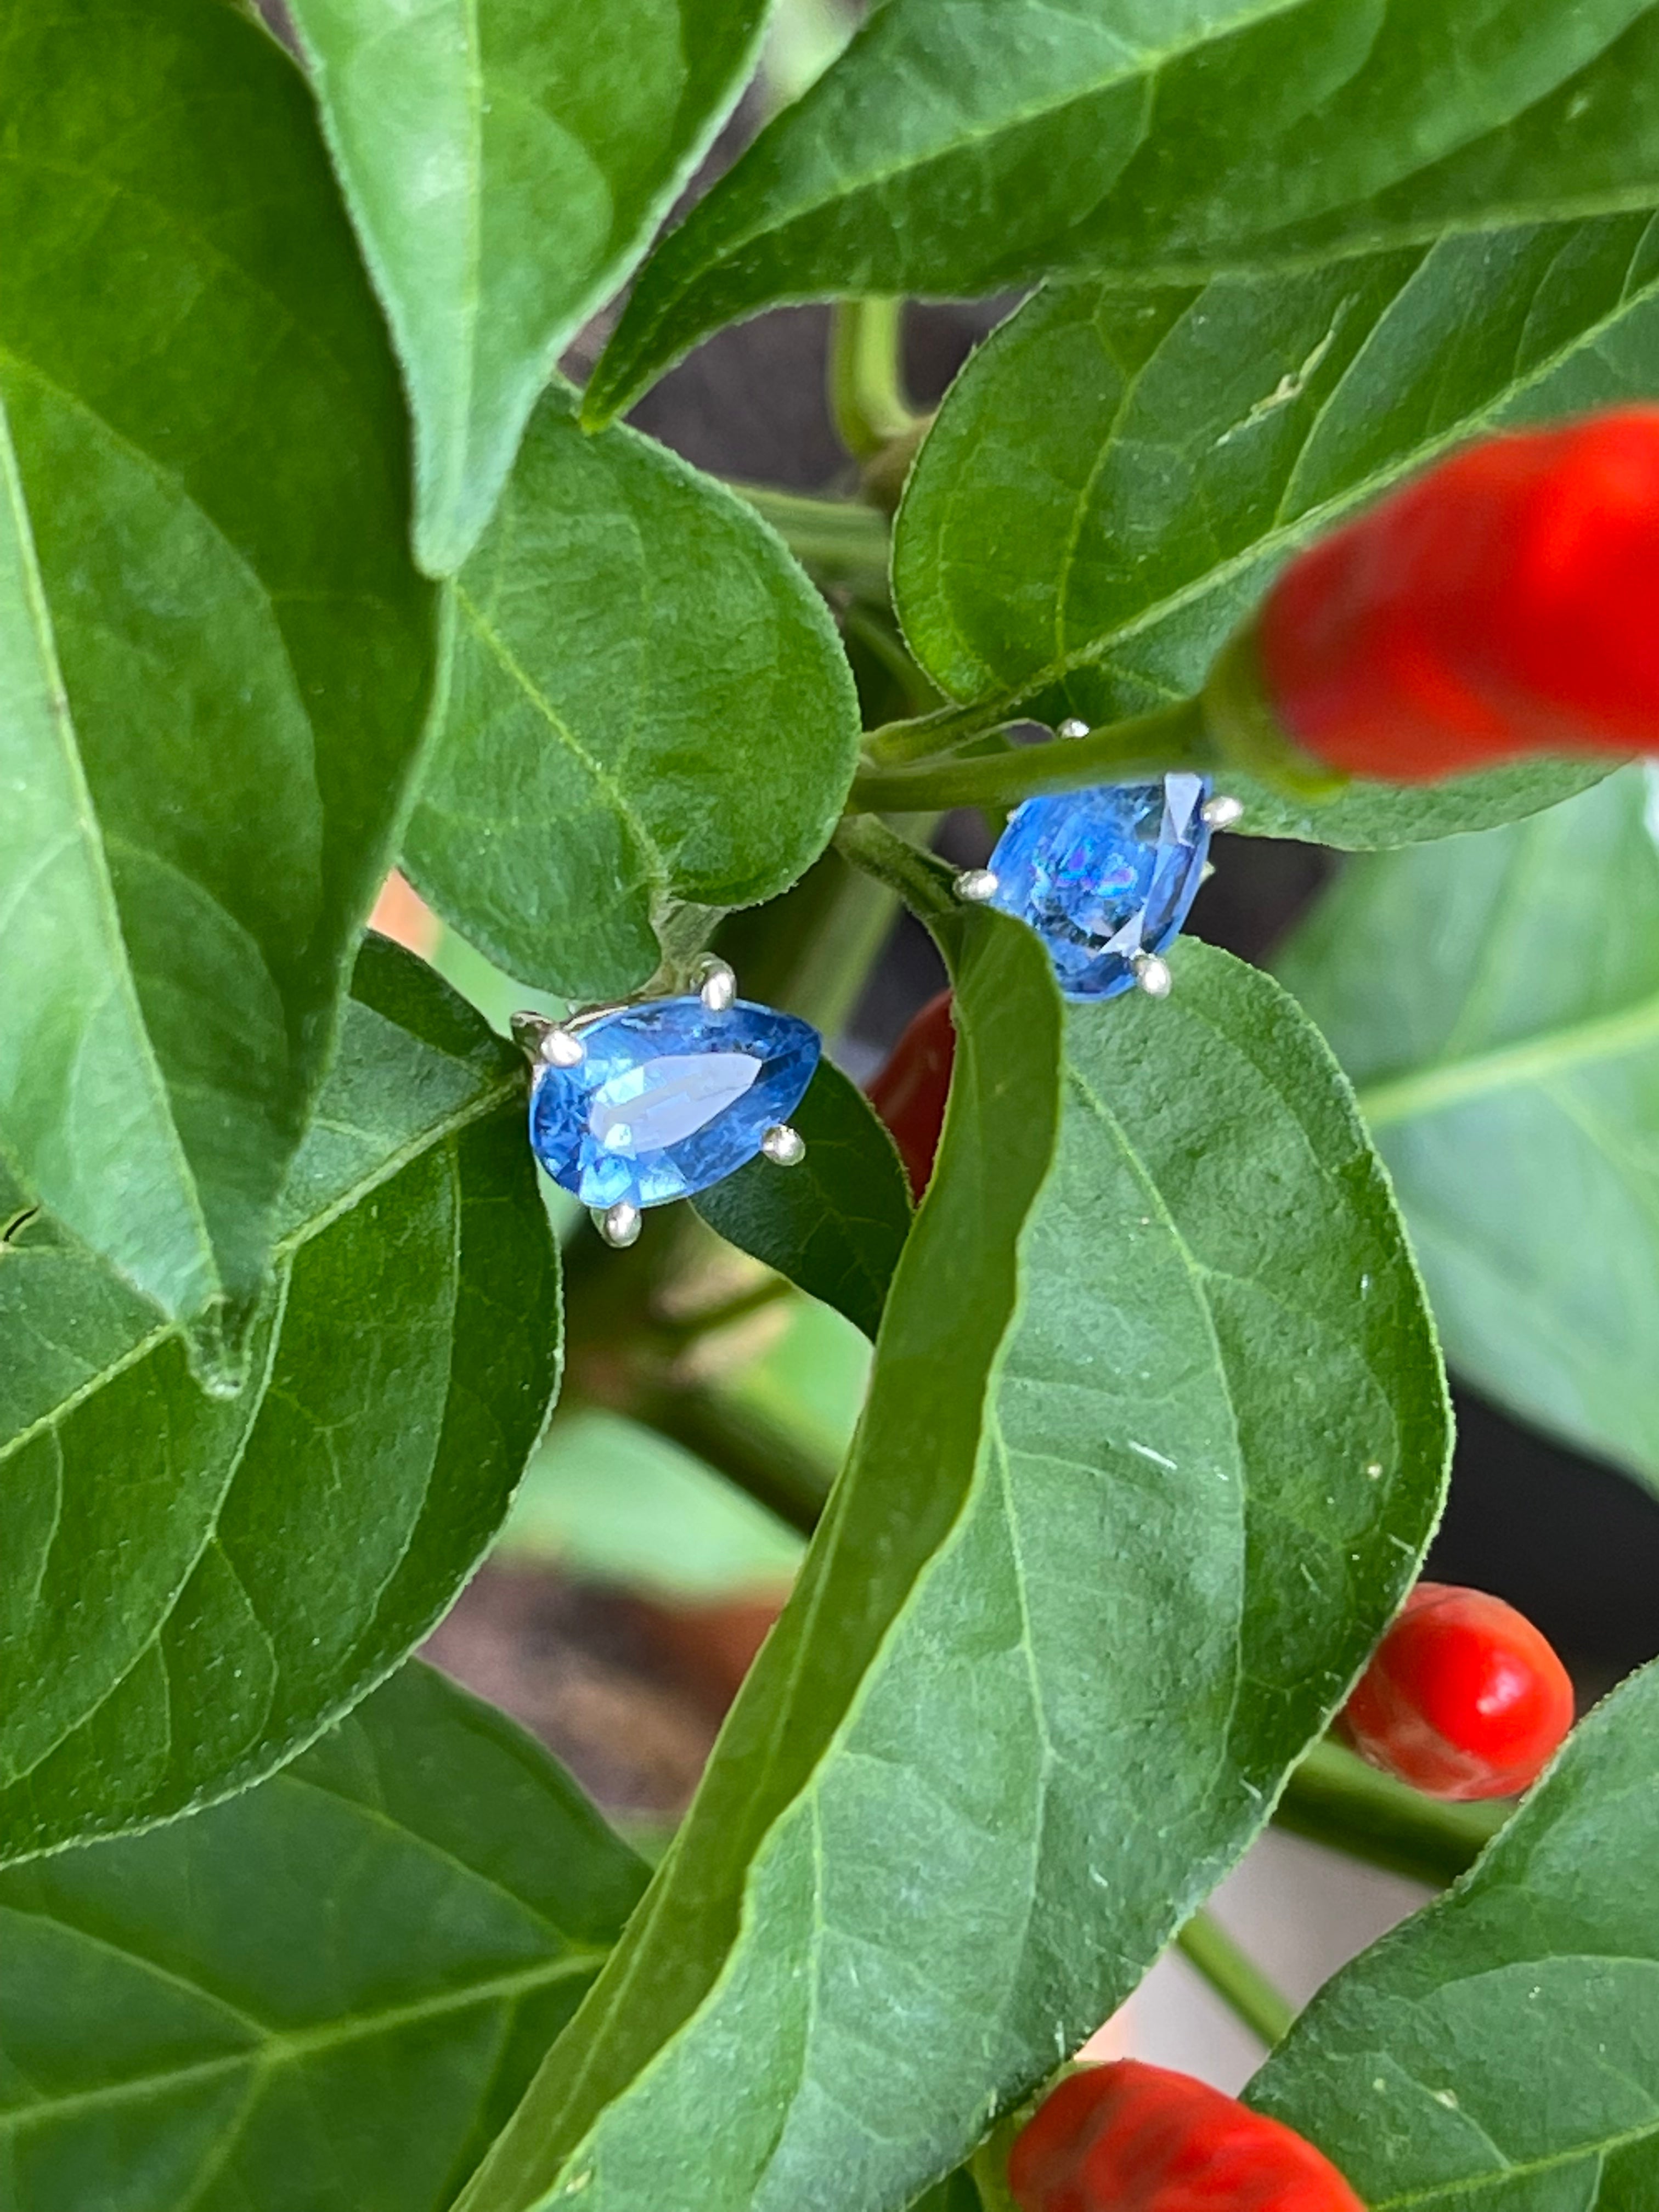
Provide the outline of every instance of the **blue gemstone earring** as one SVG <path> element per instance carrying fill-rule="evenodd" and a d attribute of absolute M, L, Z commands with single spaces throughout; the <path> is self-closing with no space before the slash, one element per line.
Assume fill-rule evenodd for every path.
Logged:
<path fill-rule="evenodd" d="M 1108 999 L 1135 988 L 1159 999 L 1168 994 L 1172 977 L 1163 955 L 1179 933 L 1206 874 L 1211 832 L 1236 823 L 1243 810 L 1235 799 L 1212 796 L 1209 779 L 1191 773 L 1172 773 L 1154 782 L 1109 785 L 1038 795 L 1014 811 L 985 869 L 966 871 L 956 879 L 958 896 L 1013 914 L 1033 927 L 1047 945 L 1063 996 L 1080 1001 Z M 1059 727 L 1062 737 L 1086 736 L 1086 725 L 1068 721 Z"/>
<path fill-rule="evenodd" d="M 536 1158 L 552 1180 L 587 1204 L 605 1241 L 620 1249 L 637 1241 L 643 1210 L 708 1189 L 757 1156 L 791 1167 L 805 1158 L 805 1142 L 789 1123 L 817 1069 L 823 1040 L 807 1022 L 737 998 L 734 973 L 725 962 L 708 956 L 699 964 L 696 994 L 597 1006 L 556 1022 L 531 1012 L 514 1016 L 511 1029 L 534 1067 L 529 1112 L 530 1141 Z"/>

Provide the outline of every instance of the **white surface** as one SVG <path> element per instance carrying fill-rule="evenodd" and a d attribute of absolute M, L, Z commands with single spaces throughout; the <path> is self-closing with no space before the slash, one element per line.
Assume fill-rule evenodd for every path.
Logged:
<path fill-rule="evenodd" d="M 1340 1966 L 1433 1894 L 1418 1883 L 1373 1869 L 1279 1831 L 1268 1831 L 1210 1902 L 1214 1917 L 1295 2005 L 1302 2004 Z M 1087 2055 L 1101 2058 L 1127 2053 L 1197 2075 L 1231 2094 L 1237 2094 L 1262 2061 L 1264 2049 L 1180 1954 L 1172 1951 L 1161 1960 L 1127 2007 L 1091 2044 Z"/>

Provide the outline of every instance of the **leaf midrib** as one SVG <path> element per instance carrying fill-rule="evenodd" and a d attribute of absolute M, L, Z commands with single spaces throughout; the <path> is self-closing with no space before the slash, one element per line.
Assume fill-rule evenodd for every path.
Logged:
<path fill-rule="evenodd" d="M 1480 2192 L 1590 2160 L 1602 2160 L 1611 2153 L 1645 2142 L 1659 2132 L 1659 2117 L 1652 2121 L 1609 2137 L 1534 2160 L 1504 2165 L 1484 2172 L 1450 2179 L 1401 2195 L 1374 2200 L 1370 2212 L 1405 2212 L 1405 2209 L 1455 2199 L 1461 2204 Z"/>
<path fill-rule="evenodd" d="M 164 1150 L 171 1155 L 176 1183 L 198 1231 L 199 1256 L 211 1281 L 219 1281 L 217 1256 L 193 1170 L 180 1137 L 170 1096 L 137 993 L 101 831 L 85 774 L 34 541 L 33 525 L 3 394 L 0 394 L 0 493 L 11 514 L 28 600 L 28 623 L 36 643 L 41 677 L 48 695 L 46 710 L 74 798 L 76 847 L 80 852 L 106 944 L 114 990 L 123 1001 L 137 1054 L 137 1068 L 151 1092 Z M 0 347 L 0 362 L 14 358 Z"/>
<path fill-rule="evenodd" d="M 498 2000 L 529 1994 L 562 1981 L 595 1973 L 608 1952 L 597 1946 L 428 1997 L 307 2029 L 267 2031 L 256 2046 L 184 2067 L 167 2069 L 0 2112 L 0 2136 L 39 2124 L 56 2122 L 89 2111 L 247 2070 L 261 2075 L 360 2041 Z"/>
<path fill-rule="evenodd" d="M 542 719 L 570 757 L 589 774 L 634 838 L 658 888 L 669 883 L 671 872 L 664 854 L 614 774 L 579 738 L 485 612 L 459 581 L 453 586 L 457 605 L 481 644 Z"/>
<path fill-rule="evenodd" d="M 288 1232 L 273 1248 L 273 1275 L 280 1273 L 283 1263 L 416 1160 L 507 1103 L 520 1086 L 516 1075 L 506 1077 L 438 1123 L 428 1126 L 350 1185 L 333 1202 Z M 137 1340 L 106 1366 L 89 1376 L 53 1407 L 0 1443 L 0 1465 L 40 1434 L 56 1427 L 82 1404 L 170 1340 L 185 1336 L 181 1325 L 166 1322 Z"/>
<path fill-rule="evenodd" d="M 1498 1091 L 1537 1083 L 1595 1061 L 1619 1058 L 1659 1041 L 1659 993 L 1615 1012 L 1565 1025 L 1524 1040 L 1456 1060 L 1431 1063 L 1411 1073 L 1357 1087 L 1360 1109 L 1373 1130 L 1449 1109 Z"/>

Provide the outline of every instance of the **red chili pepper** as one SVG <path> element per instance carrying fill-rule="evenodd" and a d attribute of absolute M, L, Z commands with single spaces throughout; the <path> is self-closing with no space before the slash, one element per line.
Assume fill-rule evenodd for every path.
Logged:
<path fill-rule="evenodd" d="M 1325 2157 L 1291 2130 L 1188 2075 L 1127 2059 L 1078 2071 L 1060 2083 L 1016 2139 L 1007 2166 L 1010 2191 L 1022 2212 L 1364 2212 L 1358 2196 Z"/>
<path fill-rule="evenodd" d="M 1515 1608 L 1486 1592 L 1419 1582 L 1385 1636 L 1344 1710 L 1340 1727 L 1356 1750 L 1370 1763 L 1437 1798 L 1470 1800 L 1510 1796 L 1529 1786 L 1559 1747 L 1573 1723 L 1573 1693 L 1567 1673 L 1547 1639 Z"/>
<path fill-rule="evenodd" d="M 947 988 L 927 1004 L 909 1021 L 887 1061 L 866 1085 L 867 1096 L 895 1139 L 914 1194 L 919 1200 L 928 1184 L 942 1127 L 955 1051 L 951 992 Z"/>
<path fill-rule="evenodd" d="M 1619 755 L 1659 750 L 1659 408 L 1633 408 L 1562 426 L 1500 437 L 1453 457 L 1297 559 L 1278 580 L 1258 621 L 1218 670 L 1220 722 L 1241 710 L 1262 735 L 1262 711 L 1301 751 L 1331 769 L 1401 783 L 1431 780 L 1530 752 L 1589 750 Z"/>

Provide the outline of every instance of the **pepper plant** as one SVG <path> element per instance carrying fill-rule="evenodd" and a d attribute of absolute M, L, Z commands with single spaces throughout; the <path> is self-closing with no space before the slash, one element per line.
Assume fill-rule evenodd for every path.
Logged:
<path fill-rule="evenodd" d="M 1316 773 L 1319 723 L 1239 705 L 1255 613 L 1286 564 L 1465 444 L 1659 398 L 1659 8 L 1650 0 L 885 0 L 684 215 L 653 239 L 758 66 L 765 0 L 295 0 L 269 26 L 220 0 L 4 0 L 0 222 L 0 2202 L 19 2212 L 1003 2211 L 1007 2126 L 1178 1936 L 1277 2040 L 1285 2025 L 1201 1908 L 1269 1819 L 1455 1887 L 1337 1977 L 1269 2057 L 1247 2100 L 1306 2139 L 1369 2206 L 1624 2212 L 1659 2197 L 1659 1683 L 1638 1676 L 1605 1702 L 1513 1817 L 1420 1798 L 1322 1739 L 1415 1579 L 1439 1511 L 1451 1436 L 1441 1354 L 1522 1416 L 1659 1483 L 1659 865 L 1643 776 L 1547 713 L 1492 766 L 1367 754 Z M 799 1580 L 653 1875 L 518 1729 L 410 1658 L 497 1534 L 568 1364 L 568 1393 L 676 1433 L 812 1534 Z M 363 929 L 395 862 L 454 933 L 544 1013 L 685 988 L 712 946 L 754 997 L 836 1032 L 900 899 L 933 933 L 952 988 L 950 1103 L 921 1206 L 875 1112 L 827 1062 L 800 1107 L 801 1167 L 757 1159 L 619 1254 L 544 1200 L 526 1139 L 522 1056 L 426 964 Z M 962 898 L 926 846 L 931 817 L 1196 763 L 1245 805 L 1240 827 L 1359 854 L 1267 975 L 1190 940 L 1171 952 L 1172 994 L 1070 1004 L 1024 922 Z M 732 320 L 803 299 L 836 301 L 835 392 L 856 491 L 824 500 L 714 482 L 620 419 L 678 356 Z M 723 1416 L 684 1350 L 707 1322 L 685 1285 L 717 1234 L 874 1339 L 867 1402 L 835 1480 Z M 921 422 L 894 372 L 901 298 L 1027 295 Z M 609 337 L 583 390 L 558 365 L 601 312 Z"/>

